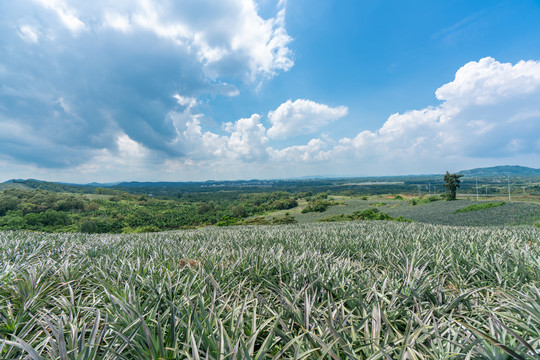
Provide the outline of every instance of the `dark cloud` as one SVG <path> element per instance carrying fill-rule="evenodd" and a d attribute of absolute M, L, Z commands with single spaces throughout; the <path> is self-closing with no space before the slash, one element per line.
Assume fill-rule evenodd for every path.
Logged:
<path fill-rule="evenodd" d="M 171 2 L 163 2 L 164 6 L 148 9 L 138 2 L 112 5 L 112 9 L 109 3 L 72 6 L 59 2 L 54 5 L 20 2 L 1 2 L 0 7 L 0 117 L 0 126 L 6 129 L 0 139 L 0 152 L 19 161 L 34 163 L 47 167 L 70 167 L 84 162 L 102 148 L 115 152 L 118 137 L 123 133 L 142 145 L 167 157 L 178 157 L 184 154 L 177 140 L 177 129 L 168 114 L 180 107 L 173 95 L 196 97 L 221 94 L 228 95 L 237 93 L 236 86 L 219 81 L 220 77 L 242 81 L 240 74 L 249 73 L 254 56 L 235 54 L 230 45 L 236 29 L 223 31 L 231 21 L 224 15 L 236 13 L 242 1 L 220 2 L 214 6 L 186 1 L 181 6 Z M 127 31 L 115 27 L 117 23 L 108 23 L 109 10 L 133 23 Z M 209 71 L 209 55 L 222 48 L 231 53 Z M 214 26 L 205 33 L 202 29 L 190 29 L 198 21 Z M 180 26 L 186 26 L 188 34 L 183 37 L 174 32 Z M 192 35 L 200 30 L 200 37 Z"/>

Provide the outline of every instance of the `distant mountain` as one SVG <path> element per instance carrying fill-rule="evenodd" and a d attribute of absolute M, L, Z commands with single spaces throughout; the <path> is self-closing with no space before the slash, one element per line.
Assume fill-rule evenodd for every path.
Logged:
<path fill-rule="evenodd" d="M 120 182 L 102 183 L 94 182 L 90 182 L 92 183 L 81 184 L 85 186 L 102 187 L 109 187 L 114 186 L 119 184 Z"/>
<path fill-rule="evenodd" d="M 540 176 L 540 169 L 536 169 L 527 167 L 512 165 L 506 165 L 504 166 L 499 166 L 482 168 L 478 168 L 467 170 L 460 171 L 457 173 L 467 176 Z"/>

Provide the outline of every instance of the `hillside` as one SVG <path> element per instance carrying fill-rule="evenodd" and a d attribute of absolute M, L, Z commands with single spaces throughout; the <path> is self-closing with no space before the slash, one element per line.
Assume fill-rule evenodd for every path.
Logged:
<path fill-rule="evenodd" d="M 482 168 L 478 168 L 467 170 L 458 171 L 459 173 L 467 176 L 540 176 L 540 169 L 536 169 L 528 167 L 519 166 L 513 165 L 507 165 L 503 166 L 499 166 Z"/>
<path fill-rule="evenodd" d="M 26 185 L 21 183 L 6 182 L 4 183 L 0 183 L 0 191 L 2 191 L 10 189 L 29 190 L 33 189 L 32 188 Z"/>

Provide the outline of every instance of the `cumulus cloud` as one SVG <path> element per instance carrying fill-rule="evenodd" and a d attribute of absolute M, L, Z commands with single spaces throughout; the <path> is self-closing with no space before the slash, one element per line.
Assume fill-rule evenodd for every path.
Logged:
<path fill-rule="evenodd" d="M 149 1 L 145 0 L 112 2 L 103 0 L 85 2 L 70 0 L 36 0 L 32 2 L 0 2 L 0 126 L 12 129 L 12 137 L 2 143 L 2 153 L 19 161 L 36 163 L 46 167 L 64 167 L 82 163 L 95 156 L 96 151 L 118 152 L 117 138 L 123 134 L 150 151 L 159 153 L 162 158 L 187 156 L 190 150 L 183 141 L 170 114 L 183 108 L 194 108 L 199 98 L 221 96 L 238 96 L 240 84 L 255 88 L 262 81 L 291 68 L 293 59 L 284 22 L 285 10 L 284 5 L 268 18 L 261 18 L 254 0 Z M 12 123 L 24 128 L 25 134 L 15 130 Z M 37 143 L 33 138 L 48 139 Z M 64 156 L 56 156 L 59 148 Z"/>
<path fill-rule="evenodd" d="M 256 160 L 264 160 L 267 156 L 265 146 L 268 142 L 268 139 L 265 135 L 266 130 L 260 122 L 260 115 L 254 114 L 249 118 L 241 119 L 228 127 L 231 133 L 227 142 L 227 147 L 235 156 L 247 161 Z"/>
<path fill-rule="evenodd" d="M 186 147 L 187 156 L 192 159 L 203 160 L 219 158 L 220 160 L 235 159 L 247 162 L 258 161 L 270 161 L 295 157 L 308 161 L 322 149 L 323 140 L 314 139 L 309 144 L 289 147 L 282 150 L 271 148 L 269 138 L 279 128 L 285 128 L 291 134 L 295 129 L 284 123 L 287 116 L 296 121 L 301 129 L 314 131 L 332 118 L 342 116 L 348 111 L 346 107 L 334 108 L 308 100 L 298 100 L 293 103 L 289 100 L 278 107 L 276 111 L 269 111 L 268 120 L 273 126 L 267 130 L 262 121 L 262 115 L 253 113 L 250 118 L 243 118 L 236 121 L 222 124 L 225 135 L 216 134 L 209 131 L 204 131 L 200 121 L 205 117 L 189 106 L 182 112 L 171 112 L 170 116 L 179 134 L 178 141 Z M 192 101 L 188 98 L 175 95 L 179 103 L 185 106 Z M 314 124 L 301 124 L 301 119 L 307 120 L 311 114 Z"/>
<path fill-rule="evenodd" d="M 265 128 L 260 122 L 261 116 L 257 114 L 253 114 L 250 118 L 243 118 L 236 121 L 223 124 L 224 135 L 217 134 L 210 131 L 204 131 L 201 122 L 205 119 L 204 115 L 196 112 L 192 108 L 188 108 L 182 112 L 172 112 L 170 116 L 175 125 L 178 135 L 177 141 L 184 149 L 187 159 L 197 161 L 218 160 L 224 162 L 228 160 L 238 160 L 250 162 L 256 160 L 264 160 L 268 157 L 266 148 L 268 141 Z"/>
<path fill-rule="evenodd" d="M 275 152 L 281 159 L 298 160 L 323 163 L 331 158 L 333 163 L 351 164 L 362 163 L 368 167 L 382 166 L 394 173 L 401 168 L 409 172 L 411 167 L 425 168 L 455 163 L 456 159 L 475 159 L 479 162 L 483 159 L 539 158 L 540 128 L 540 61 L 521 61 L 516 64 L 501 63 L 491 58 L 485 58 L 475 62 L 470 62 L 458 70 L 453 81 L 442 86 L 436 92 L 437 98 L 443 101 L 440 105 L 391 115 L 378 131 L 363 131 L 353 138 L 342 138 L 332 145 L 315 138 L 307 146 L 294 146 Z"/>
<path fill-rule="evenodd" d="M 468 63 L 458 70 L 453 81 L 437 89 L 436 94 L 437 99 L 445 101 L 451 105 L 462 106 L 467 106 L 471 104 L 478 105 L 491 105 L 504 100 L 518 97 L 538 91 L 540 84 L 540 78 L 539 63 L 536 61 L 521 61 L 514 65 L 507 63 L 501 63 L 490 57 L 486 57 L 477 62 L 473 61 Z"/>
<path fill-rule="evenodd" d="M 268 113 L 268 118 L 272 125 L 268 131 L 268 136 L 272 138 L 285 138 L 305 133 L 312 133 L 333 121 L 347 115 L 348 108 L 344 106 L 334 107 L 330 107 L 324 104 L 317 103 L 310 100 L 300 99 L 293 102 L 290 100 L 282 104 L 275 110 Z"/>

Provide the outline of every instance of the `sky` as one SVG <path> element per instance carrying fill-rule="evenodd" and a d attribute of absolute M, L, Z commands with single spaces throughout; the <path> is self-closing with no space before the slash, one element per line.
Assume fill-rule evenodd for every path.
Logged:
<path fill-rule="evenodd" d="M 485 166 L 514 165 L 540 168 L 540 1 L 452 0 L 448 1 L 352 0 L 90 0 L 0 0 L 0 181 L 29 178 L 78 183 L 128 181 L 189 181 L 288 178 L 308 176 L 368 176 L 445 173 Z"/>

